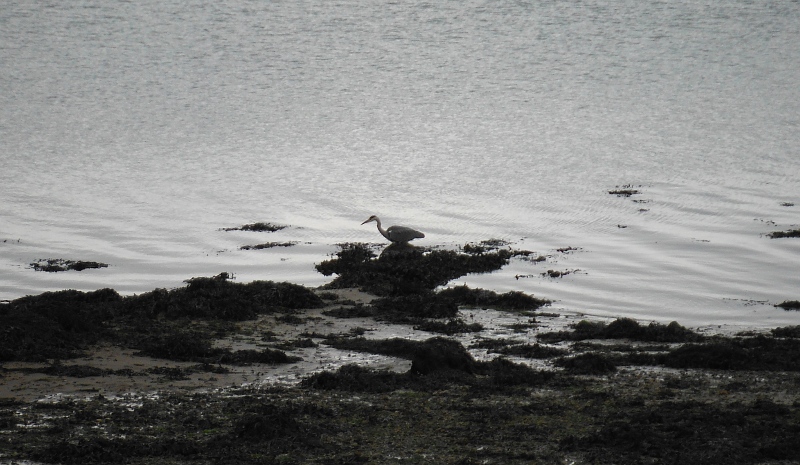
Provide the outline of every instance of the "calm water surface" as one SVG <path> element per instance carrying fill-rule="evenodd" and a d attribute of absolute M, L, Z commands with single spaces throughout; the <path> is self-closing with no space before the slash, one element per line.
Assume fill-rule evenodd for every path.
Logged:
<path fill-rule="evenodd" d="M 86 290 L 110 287 L 127 294 L 180 286 L 184 279 L 227 271 L 243 282 L 258 279 L 286 280 L 314 286 L 329 281 L 312 267 L 336 250 L 336 243 L 381 240 L 373 225 L 359 226 L 370 215 L 421 229 L 428 235 L 419 245 L 453 247 L 494 237 L 549 257 L 544 263 L 516 261 L 500 272 L 455 281 L 502 291 L 520 290 L 555 300 L 554 309 L 607 317 L 623 316 L 682 324 L 768 327 L 800 323 L 800 314 L 776 309 L 772 304 L 800 298 L 800 239 L 768 239 L 766 232 L 798 228 L 800 216 L 800 2 L 680 1 L 385 2 L 377 1 L 307 2 L 222 1 L 50 2 L 10 0 L 0 11 L 0 300 L 67 288 Z M 110 268 L 64 273 L 35 272 L 28 264 L 46 258 L 102 261 Z M 226 232 L 220 229 L 257 221 L 290 225 L 277 233 Z M 239 246 L 297 240 L 294 247 L 243 252 Z M 607 194 L 618 185 L 634 185 L 642 194 L 626 198 Z M 549 269 L 573 272 L 559 280 L 540 275 Z"/>

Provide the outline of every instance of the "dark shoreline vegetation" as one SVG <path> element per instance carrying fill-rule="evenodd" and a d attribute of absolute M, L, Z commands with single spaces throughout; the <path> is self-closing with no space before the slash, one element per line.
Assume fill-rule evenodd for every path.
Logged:
<path fill-rule="evenodd" d="M 641 192 L 640 190 L 635 188 L 633 185 L 627 184 L 628 185 L 617 186 L 613 189 L 608 191 L 609 194 L 618 196 L 619 197 L 629 197 L 633 195 L 640 194 Z M 636 187 L 642 187 L 641 185 Z"/>
<path fill-rule="evenodd" d="M 800 310 L 800 301 L 794 300 L 792 301 L 785 301 L 781 303 L 774 305 L 777 307 L 782 308 L 785 310 Z"/>
<path fill-rule="evenodd" d="M 267 232 L 271 233 L 282 230 L 287 228 L 289 226 L 283 225 L 278 225 L 267 222 L 248 223 L 238 227 L 233 227 L 221 228 L 221 230 L 226 232 L 233 231 Z M 285 242 L 269 242 L 252 245 L 244 245 L 239 247 L 240 250 L 260 250 L 278 247 L 292 247 L 298 243 L 295 241 L 287 241 Z"/>
<path fill-rule="evenodd" d="M 774 239 L 779 238 L 791 238 L 800 237 L 800 229 L 793 229 L 795 230 L 781 231 L 775 231 L 767 234 L 770 238 Z"/>
<path fill-rule="evenodd" d="M 291 241 L 289 242 L 273 242 L 265 243 L 254 245 L 245 245 L 240 247 L 240 250 L 259 250 L 278 247 L 290 247 L 295 245 L 298 243 L 295 241 Z"/>
<path fill-rule="evenodd" d="M 295 349 L 319 344 L 352 352 L 386 355 L 411 362 L 407 371 L 376 370 L 352 364 L 306 376 L 297 387 L 237 387 L 216 391 L 190 391 L 162 386 L 158 395 L 64 397 L 36 403 L 0 397 L 0 460 L 29 460 L 45 463 L 305 463 L 328 464 L 363 463 L 531 463 L 786 464 L 800 461 L 800 326 L 777 328 L 765 334 L 744 334 L 730 337 L 702 335 L 675 322 L 666 325 L 621 318 L 609 323 L 583 320 L 564 330 L 547 330 L 538 325 L 548 300 L 519 292 L 498 293 L 461 286 L 437 291 L 440 286 L 465 274 L 495 271 L 513 259 L 534 256 L 497 241 L 485 241 L 454 252 L 388 245 L 379 256 L 366 244 L 344 244 L 336 255 L 316 266 L 321 273 L 336 276 L 325 289 L 314 291 L 298 285 L 268 281 L 237 283 L 229 273 L 189 279 L 184 287 L 123 297 L 113 290 L 49 292 L 0 305 L 0 381 L 18 371 L 68 378 L 141 375 L 132 371 L 102 369 L 67 363 L 101 345 L 123 348 L 158 359 L 191 363 L 187 368 L 148 368 L 170 381 L 198 371 L 221 377 L 233 366 L 296 364 Z M 268 316 L 287 325 L 302 325 L 310 308 L 336 319 L 367 318 L 374 321 L 411 326 L 438 334 L 425 340 L 365 338 L 364 332 L 309 334 L 291 342 L 253 350 L 221 349 L 213 341 L 236 334 L 243 324 Z M 488 308 L 526 317 L 520 331 L 534 331 L 536 338 L 485 338 L 482 326 L 460 317 L 464 308 L 476 313 Z M 377 297 L 366 305 L 339 298 L 336 289 L 359 288 Z M 484 349 L 499 356 L 488 361 L 475 359 L 467 349 Z M 449 335 L 474 334 L 468 347 Z M 40 362 L 36 367 L 15 367 L 21 362 Z"/>
<path fill-rule="evenodd" d="M 42 259 L 31 263 L 30 267 L 36 271 L 53 272 L 70 271 L 68 270 L 81 271 L 88 269 L 105 268 L 109 266 L 108 264 L 92 261 L 86 261 L 80 260 L 76 261 L 63 259 L 50 259 Z"/>
<path fill-rule="evenodd" d="M 287 225 L 278 225 L 266 222 L 257 222 L 243 225 L 238 227 L 234 227 L 222 228 L 222 231 L 241 231 L 264 232 L 275 232 L 287 228 Z"/>

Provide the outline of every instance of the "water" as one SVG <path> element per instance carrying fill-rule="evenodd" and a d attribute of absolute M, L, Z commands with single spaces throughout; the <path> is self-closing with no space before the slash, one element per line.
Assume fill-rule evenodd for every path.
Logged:
<path fill-rule="evenodd" d="M 329 281 L 313 269 L 343 242 L 380 240 L 373 225 L 359 226 L 371 214 L 425 231 L 421 245 L 451 247 L 495 237 L 550 257 L 543 263 L 515 261 L 501 272 L 456 281 L 501 291 L 520 290 L 556 300 L 556 310 L 608 317 L 621 316 L 685 324 L 760 327 L 800 324 L 800 314 L 776 309 L 772 304 L 798 299 L 800 240 L 765 238 L 765 233 L 799 227 L 800 219 L 800 85 L 800 6 L 798 2 L 695 1 L 373 2 L 152 1 L 7 2 L 0 10 L 0 300 L 68 288 L 89 290 L 110 286 L 125 294 L 181 286 L 184 279 L 229 271 L 242 283 L 255 279 L 287 280 L 313 286 Z M 35 272 L 28 264 L 46 258 L 102 261 L 110 268 L 63 273 Z M 225 232 L 220 229 L 262 220 L 291 226 L 276 233 Z M 240 245 L 297 240 L 295 247 L 242 252 Z M 609 195 L 607 191 L 629 183 L 643 193 L 627 199 Z M 539 275 L 549 269 L 578 270 L 558 280 Z"/>

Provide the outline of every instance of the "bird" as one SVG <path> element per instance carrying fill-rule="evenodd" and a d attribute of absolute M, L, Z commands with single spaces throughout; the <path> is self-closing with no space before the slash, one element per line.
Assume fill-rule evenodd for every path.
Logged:
<path fill-rule="evenodd" d="M 396 225 L 384 230 L 381 225 L 381 220 L 376 215 L 372 215 L 362 223 L 362 225 L 373 221 L 377 223 L 378 230 L 385 238 L 394 243 L 405 244 L 414 239 L 426 237 L 422 232 L 421 232 L 408 227 Z"/>

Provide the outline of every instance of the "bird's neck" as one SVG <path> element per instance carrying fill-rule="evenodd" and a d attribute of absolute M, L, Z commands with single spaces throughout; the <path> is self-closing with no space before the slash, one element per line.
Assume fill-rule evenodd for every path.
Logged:
<path fill-rule="evenodd" d="M 378 219 L 376 219 L 377 228 L 382 235 L 386 238 L 389 239 L 389 237 L 387 231 L 382 228 L 381 221 Z"/>

